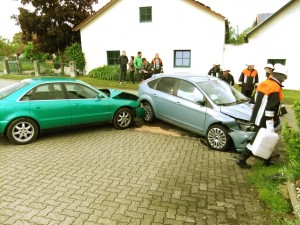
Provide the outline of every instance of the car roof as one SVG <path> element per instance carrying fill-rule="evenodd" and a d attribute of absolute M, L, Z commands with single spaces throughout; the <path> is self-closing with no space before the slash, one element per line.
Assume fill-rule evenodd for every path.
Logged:
<path fill-rule="evenodd" d="M 30 78 L 22 80 L 21 81 L 21 82 L 25 82 L 33 84 L 38 84 L 50 82 L 82 82 L 79 80 L 77 80 L 73 78 L 59 77 L 37 77 L 33 78 Z"/>
<path fill-rule="evenodd" d="M 174 74 L 161 74 L 153 75 L 153 79 L 158 78 L 168 77 L 181 79 L 193 82 L 202 82 L 212 80 L 218 80 L 218 78 L 209 75 L 201 74 L 189 74 L 181 73 L 178 73 Z"/>

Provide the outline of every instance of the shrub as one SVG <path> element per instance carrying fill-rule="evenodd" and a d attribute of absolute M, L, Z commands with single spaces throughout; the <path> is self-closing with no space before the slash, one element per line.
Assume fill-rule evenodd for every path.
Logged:
<path fill-rule="evenodd" d="M 297 130 L 292 129 L 289 125 L 285 126 L 282 133 L 283 141 L 285 143 L 286 149 L 286 153 L 288 157 L 289 160 L 285 169 L 285 173 L 287 177 L 291 180 L 300 178 L 300 134 L 299 129 Z M 298 127 L 300 128 L 300 104 L 299 102 L 295 102 L 293 106 L 294 112 Z"/>
<path fill-rule="evenodd" d="M 67 60 L 70 61 L 75 61 L 76 63 L 76 67 L 81 71 L 83 71 L 84 68 L 86 63 L 85 59 L 84 54 L 82 51 L 81 46 L 79 43 L 76 43 L 66 48 L 65 55 Z"/>
<path fill-rule="evenodd" d="M 120 69 L 118 65 L 114 65 L 116 66 L 105 66 L 96 68 L 91 71 L 90 71 L 88 75 L 93 78 L 97 78 L 103 80 L 118 80 L 119 78 Z"/>

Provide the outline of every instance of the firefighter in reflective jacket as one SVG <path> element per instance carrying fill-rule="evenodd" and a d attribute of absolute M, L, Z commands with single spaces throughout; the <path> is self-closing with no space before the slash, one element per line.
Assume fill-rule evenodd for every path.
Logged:
<path fill-rule="evenodd" d="M 241 154 L 237 163 L 241 168 L 250 169 L 251 165 L 247 164 L 246 161 L 252 154 L 251 150 L 251 146 L 254 141 L 259 129 L 262 127 L 274 131 L 274 126 L 276 130 L 280 126 L 280 122 L 278 114 L 280 105 L 282 100 L 282 83 L 287 77 L 287 72 L 284 66 L 280 64 L 276 64 L 274 70 L 267 80 L 263 81 L 257 86 L 256 91 L 254 98 L 254 106 L 252 114 L 250 121 L 255 124 L 255 134 L 251 142 L 249 143 Z M 265 160 L 264 165 L 269 166 L 271 162 L 271 157 Z"/>
<path fill-rule="evenodd" d="M 257 69 L 256 71 L 254 68 L 254 65 L 252 64 L 247 64 L 247 68 L 243 70 L 238 81 L 238 85 L 241 87 L 241 91 L 243 94 L 249 98 L 251 98 L 253 90 L 254 90 L 255 86 L 257 86 L 258 82 L 259 82 Z"/>

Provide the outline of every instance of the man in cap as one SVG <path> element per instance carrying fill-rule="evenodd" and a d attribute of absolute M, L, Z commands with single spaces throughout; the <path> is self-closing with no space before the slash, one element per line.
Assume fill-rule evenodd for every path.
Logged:
<path fill-rule="evenodd" d="M 235 83 L 234 80 L 233 76 L 229 73 L 230 71 L 227 67 L 223 67 L 225 68 L 222 68 L 222 74 L 219 78 L 223 80 L 232 86 L 234 86 Z"/>
<path fill-rule="evenodd" d="M 246 96 L 249 98 L 251 98 L 253 90 L 254 90 L 255 86 L 257 86 L 258 82 L 259 82 L 257 69 L 256 71 L 254 68 L 254 64 L 246 64 L 247 68 L 243 70 L 241 74 L 239 79 L 238 84 L 241 88 L 241 92 Z"/>
<path fill-rule="evenodd" d="M 254 100 L 255 98 L 254 106 L 250 122 L 254 123 L 255 127 L 255 134 L 251 142 L 249 143 L 241 154 L 236 164 L 245 169 L 250 169 L 251 165 L 247 164 L 246 161 L 252 154 L 251 147 L 253 143 L 260 128 L 263 127 L 269 130 L 274 131 L 274 126 L 275 128 L 279 127 L 280 122 L 278 114 L 279 109 L 282 99 L 282 82 L 287 79 L 287 72 L 286 67 L 280 64 L 277 64 L 274 66 L 274 70 L 268 78 L 268 79 L 260 83 L 257 87 Z M 269 166 L 271 162 L 271 157 L 265 160 L 264 165 Z"/>
<path fill-rule="evenodd" d="M 271 74 L 274 69 L 273 65 L 269 63 L 265 65 L 267 66 L 264 67 L 264 69 L 266 72 L 266 77 L 268 78 L 270 74 Z"/>

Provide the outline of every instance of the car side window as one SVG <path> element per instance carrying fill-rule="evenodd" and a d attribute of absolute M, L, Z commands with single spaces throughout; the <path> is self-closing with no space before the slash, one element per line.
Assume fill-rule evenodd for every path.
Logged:
<path fill-rule="evenodd" d="M 197 98 L 202 97 L 203 95 L 195 85 L 189 82 L 182 80 L 180 80 L 177 93 L 177 96 L 183 98 L 187 100 L 193 101 Z"/>
<path fill-rule="evenodd" d="M 56 83 L 50 83 L 46 84 L 40 85 L 29 91 L 21 98 L 21 101 L 36 100 L 52 100 L 63 99 L 65 98 L 64 93 L 62 89 L 60 84 Z"/>
<path fill-rule="evenodd" d="M 66 86 L 67 91 L 70 99 L 87 99 L 94 98 L 98 96 L 98 92 L 84 85 L 76 83 L 67 83 Z"/>
<path fill-rule="evenodd" d="M 176 90 L 176 83 L 177 83 L 175 78 L 162 78 L 158 83 L 156 89 L 156 90 L 161 91 L 165 93 L 173 95 L 174 93 L 175 88 Z"/>

